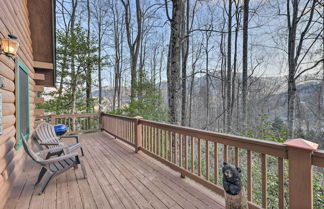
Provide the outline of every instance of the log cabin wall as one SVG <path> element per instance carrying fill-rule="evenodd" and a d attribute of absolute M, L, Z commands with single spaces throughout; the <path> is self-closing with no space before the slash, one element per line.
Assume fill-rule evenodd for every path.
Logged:
<path fill-rule="evenodd" d="M 33 48 L 31 35 L 32 31 L 30 24 L 27 0 L 0 0 L 0 38 L 8 37 L 8 34 L 13 34 L 17 36 L 20 44 L 17 54 L 14 58 L 9 58 L 4 55 L 0 55 L 0 76 L 4 82 L 3 88 L 0 88 L 0 93 L 2 96 L 3 108 L 3 132 L 0 136 L 0 208 L 3 208 L 7 198 L 8 193 L 16 176 L 23 175 L 23 171 L 22 170 L 26 156 L 22 147 L 16 149 L 17 141 L 17 130 L 16 125 L 17 119 L 16 112 L 17 108 L 16 106 L 17 96 L 16 92 L 17 86 L 16 80 L 18 59 L 21 60 L 28 70 L 29 82 L 29 105 L 30 133 L 32 134 L 34 130 L 35 116 L 44 112 L 36 110 L 36 103 L 42 102 L 44 100 L 37 97 L 37 92 L 43 91 L 43 87 L 36 84 L 39 80 L 45 80 L 44 75 L 35 73 L 34 66 Z M 51 4 L 51 0 L 45 1 Z M 53 43 L 47 43 L 52 46 L 53 46 Z"/>

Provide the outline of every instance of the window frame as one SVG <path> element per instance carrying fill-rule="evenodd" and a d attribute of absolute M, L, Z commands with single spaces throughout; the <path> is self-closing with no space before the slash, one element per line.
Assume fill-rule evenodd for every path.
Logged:
<path fill-rule="evenodd" d="M 22 70 L 26 73 L 27 77 L 27 99 L 28 111 L 27 115 L 28 119 L 28 134 L 25 136 L 28 141 L 30 134 L 30 94 L 29 89 L 30 91 L 29 75 L 29 71 L 25 64 L 21 61 L 23 60 L 18 59 L 16 66 L 16 92 L 15 90 L 16 96 L 16 131 L 17 129 L 16 136 L 17 142 L 15 147 L 17 150 L 22 146 L 22 142 L 20 130 L 21 130 L 20 123 L 20 79 L 21 79 L 19 75 L 20 71 L 21 70 Z"/>

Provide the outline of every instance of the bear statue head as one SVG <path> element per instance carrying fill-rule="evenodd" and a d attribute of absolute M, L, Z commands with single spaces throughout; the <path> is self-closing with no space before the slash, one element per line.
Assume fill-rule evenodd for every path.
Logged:
<path fill-rule="evenodd" d="M 241 173 L 241 169 L 240 168 L 225 162 L 223 163 L 223 167 L 222 169 L 223 175 L 226 180 L 230 182 L 234 182 L 239 179 L 240 179 L 240 175 L 239 174 Z"/>

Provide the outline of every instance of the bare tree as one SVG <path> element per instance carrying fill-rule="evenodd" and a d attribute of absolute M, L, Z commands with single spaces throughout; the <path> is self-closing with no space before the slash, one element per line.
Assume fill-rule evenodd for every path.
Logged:
<path fill-rule="evenodd" d="M 102 109 L 102 70 L 104 63 L 105 65 L 104 61 L 106 57 L 102 55 L 103 47 L 104 47 L 103 40 L 105 36 L 107 33 L 109 26 L 107 18 L 108 16 L 109 10 L 108 6 L 104 0 L 94 0 L 92 5 L 93 9 L 92 11 L 96 28 L 98 44 L 98 60 L 97 65 L 98 71 L 98 75 L 99 103 L 99 111 L 103 110 Z"/>
<path fill-rule="evenodd" d="M 131 100 L 132 100 L 137 97 L 136 96 L 135 87 L 137 80 L 137 64 L 141 45 L 143 28 L 142 27 L 142 20 L 143 20 L 140 0 L 136 0 L 136 19 L 137 29 L 135 30 L 132 27 L 131 22 L 132 14 L 131 16 L 130 1 L 128 0 L 120 0 L 122 3 L 124 8 L 125 16 L 125 22 L 127 41 L 129 49 L 130 56 L 131 62 Z M 135 39 L 133 41 L 133 35 L 134 31 L 136 31 Z"/>
<path fill-rule="evenodd" d="M 112 3 L 110 6 L 110 10 L 112 14 L 113 21 L 113 27 L 112 31 L 114 39 L 113 43 L 114 53 L 114 81 L 113 104 L 113 110 L 115 110 L 116 106 L 116 99 L 117 101 L 117 107 L 120 108 L 121 106 L 121 89 L 122 85 L 121 81 L 122 77 L 123 59 L 123 53 L 124 31 L 124 23 L 123 14 L 120 13 L 119 8 L 117 3 Z"/>
<path fill-rule="evenodd" d="M 231 130 L 231 101 L 231 92 L 232 84 L 231 86 L 232 62 L 232 0 L 228 0 L 228 21 L 227 48 L 227 65 L 226 84 L 226 88 L 227 86 L 226 93 L 226 132 L 230 132 Z"/>
<path fill-rule="evenodd" d="M 243 58 L 242 73 L 242 121 L 244 126 L 246 125 L 247 113 L 247 98 L 248 70 L 248 33 L 249 13 L 249 1 L 251 0 L 244 0 L 243 13 Z"/>
<path fill-rule="evenodd" d="M 312 38 L 312 42 L 306 46 L 307 48 L 303 45 L 306 40 L 310 38 L 306 35 L 309 35 L 311 30 L 314 26 L 313 22 L 314 14 L 315 9 L 319 2 L 318 0 L 309 0 L 303 5 L 301 5 L 301 2 L 297 0 L 287 1 L 287 16 L 288 38 L 288 70 L 289 68 L 288 77 L 288 138 L 294 138 L 295 122 L 295 104 L 297 87 L 296 86 L 296 81 L 302 74 L 315 67 L 321 62 L 323 62 L 323 58 L 316 62 L 311 66 L 304 69 L 300 71 L 299 67 L 300 67 L 303 61 L 307 55 L 310 49 L 319 38 L 321 31 L 316 35 Z M 296 32 L 300 29 L 301 31 L 300 35 Z"/>
<path fill-rule="evenodd" d="M 170 115 L 170 119 L 172 123 L 177 124 L 179 123 L 179 111 L 181 94 L 180 75 L 181 69 L 180 65 L 181 61 L 181 30 L 183 18 L 182 16 L 182 12 L 184 5 L 184 0 L 172 0 L 172 19 L 168 12 L 168 5 L 166 1 L 166 10 L 168 18 L 171 24 L 171 32 L 169 48 L 168 63 L 169 67 L 168 78 L 169 82 L 168 91 L 168 100 Z"/>

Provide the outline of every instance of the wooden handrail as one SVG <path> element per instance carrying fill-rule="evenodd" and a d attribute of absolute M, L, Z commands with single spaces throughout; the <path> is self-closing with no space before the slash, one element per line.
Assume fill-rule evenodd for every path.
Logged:
<path fill-rule="evenodd" d="M 315 151 L 312 156 L 312 164 L 319 167 L 324 167 L 324 150 L 317 150 L 319 151 Z"/>
<path fill-rule="evenodd" d="M 182 177 L 186 176 L 214 191 L 224 196 L 224 192 L 218 181 L 219 176 L 218 172 L 220 167 L 218 163 L 221 154 L 223 160 L 227 162 L 232 158 L 233 164 L 239 166 L 242 155 L 240 152 L 241 149 L 247 150 L 245 160 L 247 168 L 247 194 L 250 208 L 261 208 L 261 206 L 255 204 L 252 200 L 253 193 L 252 188 L 253 182 L 252 177 L 253 173 L 252 166 L 254 160 L 252 160 L 252 153 L 260 153 L 261 173 L 261 204 L 264 209 L 268 206 L 267 179 L 267 173 L 268 155 L 276 158 L 278 166 L 278 208 L 285 208 L 285 203 L 284 186 L 286 183 L 284 172 L 285 166 L 284 159 L 288 159 L 289 165 L 289 189 L 290 187 L 289 199 L 295 201 L 288 204 L 290 208 L 300 205 L 307 208 L 312 208 L 312 165 L 324 167 L 324 150 L 316 150 L 316 144 L 308 142 L 302 139 L 291 140 L 284 143 L 280 143 L 219 133 L 174 125 L 158 122 L 144 120 L 139 117 L 134 118 L 102 113 L 102 129 L 112 135 L 133 146 L 136 152 L 140 150 L 170 167 L 175 170 L 181 173 Z M 214 182 L 210 178 L 210 171 L 214 171 Z M 303 186 L 308 189 L 298 189 L 300 182 L 302 182 Z M 205 159 L 204 169 L 203 170 L 201 159 Z M 213 161 L 214 169 L 209 169 Z M 234 158 L 229 154 L 234 152 Z M 303 169 L 298 165 L 303 163 Z M 303 176 L 309 178 L 303 180 Z M 222 148 L 222 153 L 218 152 Z M 311 148 L 308 144 L 312 144 Z"/>
<path fill-rule="evenodd" d="M 205 139 L 212 142 L 216 142 L 249 150 L 287 159 L 286 146 L 281 143 L 274 142 L 251 138 L 219 133 L 192 128 L 174 125 L 145 120 L 140 120 L 140 124 L 162 129 L 178 133 L 185 135 L 189 135 L 198 138 Z"/>
<path fill-rule="evenodd" d="M 74 118 L 78 118 L 83 117 L 81 118 L 88 117 L 94 117 L 99 116 L 98 113 L 83 113 L 81 114 L 62 114 L 58 115 L 52 114 L 54 115 L 49 115 L 51 118 L 51 116 L 57 118 L 65 118 L 69 117 Z"/>
<path fill-rule="evenodd" d="M 99 114 L 97 113 L 84 113 L 80 114 L 69 114 L 55 115 L 55 114 L 44 116 L 39 116 L 35 119 L 42 121 L 50 123 L 54 125 L 57 124 L 65 124 L 68 128 L 67 134 L 77 133 L 81 133 L 97 131 L 99 130 Z"/>
<path fill-rule="evenodd" d="M 107 116 L 120 119 L 132 121 L 136 121 L 136 118 L 132 117 L 123 116 L 110 114 L 106 113 L 101 113 L 101 116 Z"/>

